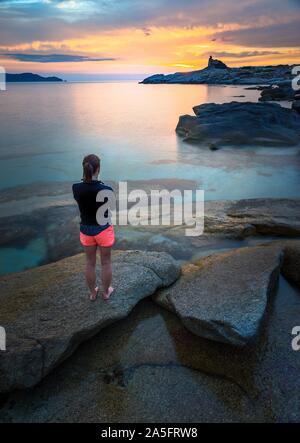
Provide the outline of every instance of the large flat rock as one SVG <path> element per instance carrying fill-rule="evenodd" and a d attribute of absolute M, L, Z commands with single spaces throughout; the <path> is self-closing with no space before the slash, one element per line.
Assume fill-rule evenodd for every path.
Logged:
<path fill-rule="evenodd" d="M 244 346 L 256 337 L 265 314 L 269 298 L 275 293 L 283 255 L 282 248 L 279 244 L 270 247 L 266 246 L 238 249 L 225 253 L 213 255 L 203 259 L 186 269 L 181 278 L 174 284 L 165 290 L 160 291 L 153 297 L 155 301 L 176 313 L 187 328 L 195 334 L 205 338 L 238 346 Z"/>
<path fill-rule="evenodd" d="M 113 260 L 115 293 L 108 302 L 99 298 L 93 304 L 89 300 L 83 272 L 85 260 L 83 253 L 49 265 L 0 278 L 1 289 L 0 302 L 1 306 L 0 325 L 5 327 L 7 336 L 7 350 L 0 353 L 0 392 L 6 392 L 18 388 L 26 388 L 35 385 L 57 365 L 71 355 L 80 343 L 91 337 L 108 325 L 125 317 L 140 300 L 152 294 L 159 288 L 167 286 L 176 280 L 180 273 L 180 268 L 175 260 L 169 255 L 165 253 L 133 251 L 114 252 Z"/>
<path fill-rule="evenodd" d="M 124 321 L 112 324 L 98 335 L 81 345 L 77 351 L 39 384 L 30 390 L 19 390 L 1 399 L 0 410 L 0 422 L 63 422 L 124 423 L 149 422 L 153 423 L 234 422 L 300 422 L 299 386 L 300 354 L 291 349 L 291 325 L 299 325 L 300 294 L 281 277 L 278 292 L 263 324 L 259 339 L 250 346 L 239 348 L 205 339 L 190 333 L 176 316 L 154 304 L 148 298 L 140 302 Z"/>
<path fill-rule="evenodd" d="M 201 143 L 209 143 L 213 149 L 226 145 L 269 146 L 290 146 L 299 144 L 300 140 L 300 119 L 298 114 L 293 110 L 281 107 L 279 104 L 266 102 L 255 103 L 251 102 L 231 102 L 221 104 L 209 103 L 193 107 L 196 116 L 184 115 L 180 117 L 176 129 L 176 133 L 183 136 L 186 141 L 191 141 Z"/>
<path fill-rule="evenodd" d="M 214 201 L 205 203 L 205 233 L 223 234 L 233 238 L 238 237 L 242 238 L 253 235 L 288 236 L 299 236 L 300 232 L 300 199 L 247 199 L 235 201 Z"/>

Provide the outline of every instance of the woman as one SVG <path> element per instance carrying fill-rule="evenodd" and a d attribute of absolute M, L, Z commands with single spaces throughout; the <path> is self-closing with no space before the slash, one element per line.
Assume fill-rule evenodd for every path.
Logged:
<path fill-rule="evenodd" d="M 85 156 L 82 163 L 83 167 L 83 178 L 81 183 L 73 184 L 73 195 L 78 205 L 81 217 L 80 230 L 80 241 L 85 250 L 86 256 L 86 269 L 85 274 L 88 287 L 90 291 L 90 300 L 95 301 L 97 297 L 98 289 L 96 285 L 96 271 L 95 273 L 97 248 L 99 247 L 101 260 L 102 271 L 103 299 L 108 300 L 114 289 L 111 285 L 112 279 L 111 250 L 115 240 L 113 226 L 108 223 L 100 226 L 97 222 L 96 215 L 97 211 L 105 202 L 96 202 L 96 197 L 99 191 L 104 190 L 111 190 L 113 189 L 97 179 L 100 172 L 100 160 L 98 156 L 92 154 Z"/>

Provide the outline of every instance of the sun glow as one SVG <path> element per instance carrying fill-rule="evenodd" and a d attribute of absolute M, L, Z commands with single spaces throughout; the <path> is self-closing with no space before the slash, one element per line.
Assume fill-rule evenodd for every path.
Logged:
<path fill-rule="evenodd" d="M 113 73 L 135 73 L 139 74 L 170 73 L 176 69 L 184 71 L 204 68 L 207 64 L 208 55 L 212 55 L 220 58 L 230 66 L 239 66 L 247 64 L 260 65 L 300 62 L 300 49 L 293 47 L 270 48 L 269 46 L 240 46 L 217 35 L 229 31 L 243 31 L 249 28 L 250 24 L 229 23 L 225 24 L 219 23 L 217 25 L 185 27 L 167 26 L 150 26 L 146 28 L 128 27 L 123 27 L 116 29 L 99 29 L 92 32 L 87 29 L 85 33 L 75 38 L 36 40 L 9 45 L 1 48 L 0 57 L 0 64 L 10 71 L 19 72 L 29 71 L 55 73 L 88 73 L 92 74 Z M 67 54 L 106 60 L 72 62 L 67 60 L 62 63 L 40 63 L 33 61 L 20 61 L 5 57 L 3 53 L 12 53 L 41 54 Z M 58 3 L 57 8 L 67 9 L 86 10 L 91 6 L 88 1 L 76 2 L 71 0 Z"/>

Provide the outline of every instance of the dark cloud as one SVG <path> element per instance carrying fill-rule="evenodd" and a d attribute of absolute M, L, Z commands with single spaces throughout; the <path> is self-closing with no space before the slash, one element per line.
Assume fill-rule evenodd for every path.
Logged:
<path fill-rule="evenodd" d="M 283 47 L 300 47 L 300 42 L 299 19 L 293 20 L 287 23 L 277 23 L 275 24 L 257 27 L 253 26 L 248 29 L 243 29 L 231 31 L 220 32 L 215 34 L 214 38 L 223 42 L 238 45 L 245 46 L 278 48 Z"/>
<path fill-rule="evenodd" d="M 281 53 L 278 51 L 244 51 L 236 53 L 224 51 L 209 51 L 211 52 L 206 52 L 200 55 L 207 56 L 211 55 L 215 57 L 227 58 L 225 57 L 236 58 L 244 58 L 260 56 L 275 55 L 277 55 Z"/>
<path fill-rule="evenodd" d="M 143 31 L 145 36 L 150 36 L 151 34 L 151 29 L 146 27 L 143 27 L 142 30 Z"/>
<path fill-rule="evenodd" d="M 35 0 L 0 0 L 0 40 L 2 45 L 11 45 L 25 42 L 30 43 L 34 41 L 57 41 L 70 38 L 82 38 L 93 33 L 98 33 L 102 31 L 127 27 L 132 27 L 144 30 L 144 35 L 148 36 L 153 26 L 192 28 L 198 26 L 216 26 L 216 34 L 211 38 L 243 45 L 265 47 L 299 46 L 299 32 L 300 4 L 299 0 L 189 0 L 185 2 L 181 0 L 78 0 L 69 1 L 55 0 L 47 2 Z M 238 23 L 249 28 L 241 30 L 221 32 L 217 31 L 220 24 L 231 24 Z M 297 27 L 292 21 L 297 21 Z"/>
<path fill-rule="evenodd" d="M 106 61 L 110 61 L 117 60 L 114 58 L 93 58 L 86 56 L 79 55 L 59 54 L 38 54 L 16 53 L 2 53 L 0 55 L 14 59 L 23 62 L 51 63 L 64 62 L 93 62 Z"/>

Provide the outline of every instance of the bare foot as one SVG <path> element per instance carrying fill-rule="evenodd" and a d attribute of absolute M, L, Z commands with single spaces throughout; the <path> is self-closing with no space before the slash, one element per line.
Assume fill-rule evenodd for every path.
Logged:
<path fill-rule="evenodd" d="M 90 294 L 90 301 L 95 301 L 97 297 L 99 289 L 98 287 L 95 287 L 94 291 Z"/>
<path fill-rule="evenodd" d="M 108 300 L 114 290 L 114 288 L 110 286 L 108 289 L 108 290 L 105 294 L 105 291 L 102 296 L 104 300 Z"/>

